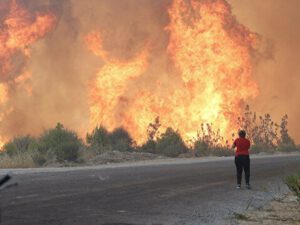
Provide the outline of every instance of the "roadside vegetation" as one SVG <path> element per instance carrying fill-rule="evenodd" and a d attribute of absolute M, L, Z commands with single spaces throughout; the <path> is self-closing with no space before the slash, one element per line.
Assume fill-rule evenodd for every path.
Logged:
<path fill-rule="evenodd" d="M 0 167 L 4 168 L 54 166 L 68 166 L 92 164 L 127 161 L 134 160 L 152 159 L 160 157 L 192 157 L 215 156 L 230 156 L 235 154 L 230 147 L 232 140 L 226 140 L 220 134 L 219 130 L 213 130 L 213 124 L 201 124 L 196 138 L 192 140 L 184 141 L 179 132 L 170 127 L 162 131 L 159 118 L 156 118 L 153 123 L 150 123 L 147 130 L 147 140 L 143 145 L 138 146 L 127 131 L 122 128 L 117 128 L 112 131 L 108 131 L 105 127 L 101 126 L 96 127 L 92 132 L 86 135 L 86 140 L 82 140 L 75 132 L 66 128 L 59 122 L 54 128 L 44 131 L 39 137 L 25 136 L 15 137 L 4 145 L 0 154 Z M 251 149 L 252 153 L 266 152 L 267 153 L 300 151 L 300 147 L 298 147 L 290 136 L 287 129 L 288 121 L 286 114 L 277 125 L 268 113 L 263 116 L 258 116 L 247 106 L 243 116 L 237 119 L 237 123 L 240 128 L 246 130 L 248 137 L 253 144 Z M 236 135 L 232 134 L 232 138 Z"/>
<path fill-rule="evenodd" d="M 284 180 L 285 184 L 287 185 L 291 192 L 284 193 L 280 193 L 280 188 L 278 194 L 275 198 L 275 195 L 272 200 L 263 206 L 258 207 L 254 205 L 248 205 L 245 211 L 239 213 L 235 212 L 233 213 L 232 218 L 235 222 L 231 224 L 248 225 L 255 225 L 259 224 L 268 225 L 283 225 L 281 224 L 290 225 L 298 225 L 300 222 L 300 173 L 296 173 L 288 176 Z"/>
<path fill-rule="evenodd" d="M 296 174 L 294 174 L 286 177 L 285 180 L 285 182 L 289 188 L 297 197 L 299 202 L 300 202 L 300 173 Z"/>

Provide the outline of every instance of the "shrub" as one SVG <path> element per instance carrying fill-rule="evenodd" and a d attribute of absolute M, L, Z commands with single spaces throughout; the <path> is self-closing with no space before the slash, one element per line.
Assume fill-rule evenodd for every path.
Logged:
<path fill-rule="evenodd" d="M 211 154 L 208 143 L 205 142 L 201 140 L 197 140 L 194 144 L 194 148 L 195 156 L 199 157 L 204 156 L 209 156 Z"/>
<path fill-rule="evenodd" d="M 158 117 L 157 116 L 152 124 L 151 122 L 148 126 L 147 131 L 148 140 L 154 140 L 157 136 L 158 138 L 159 132 L 160 131 L 158 131 L 161 126 L 160 122 L 160 118 Z"/>
<path fill-rule="evenodd" d="M 135 148 L 139 151 L 149 153 L 156 153 L 156 146 L 157 144 L 156 139 L 159 135 L 159 129 L 161 125 L 160 122 L 159 117 L 156 117 L 153 123 L 149 123 L 147 130 L 147 142 L 142 145 L 142 146 Z"/>
<path fill-rule="evenodd" d="M 4 153 L 7 154 L 6 159 L 8 155 L 9 156 L 13 159 L 17 161 L 15 165 L 26 165 L 25 160 L 27 159 L 29 160 L 27 164 L 30 165 L 34 164 L 36 166 L 41 166 L 47 161 L 45 155 L 38 151 L 38 142 L 35 138 L 28 136 L 20 136 L 22 137 L 17 137 L 13 139 L 4 145 L 3 150 Z M 14 167 L 12 163 L 7 163 L 12 165 L 10 167 Z M 4 157 L 6 156 L 1 155 Z"/>
<path fill-rule="evenodd" d="M 109 141 L 111 146 L 113 150 L 117 150 L 122 152 L 127 151 L 132 151 L 133 149 L 132 147 L 133 141 L 131 137 L 127 131 L 125 129 L 121 128 L 116 128 L 116 129 L 112 131 L 109 135 Z"/>
<path fill-rule="evenodd" d="M 63 143 L 57 147 L 56 154 L 56 156 L 58 161 L 65 161 L 63 160 L 70 161 L 76 161 L 78 157 L 78 154 L 80 146 L 76 143 L 68 142 L 64 143 Z"/>
<path fill-rule="evenodd" d="M 156 117 L 153 123 L 149 123 L 147 130 L 147 142 L 142 145 L 143 146 L 137 147 L 137 149 L 138 151 L 150 153 L 156 153 L 156 146 L 157 144 L 156 139 L 159 135 L 159 131 L 158 131 L 161 125 L 160 122 L 159 117 Z"/>
<path fill-rule="evenodd" d="M 234 151 L 226 146 L 217 145 L 211 146 L 208 143 L 201 140 L 197 140 L 194 145 L 194 150 L 195 154 L 197 157 L 208 156 L 230 156 L 234 155 Z"/>
<path fill-rule="evenodd" d="M 65 129 L 62 124 L 58 123 L 56 127 L 56 128 L 46 131 L 39 139 L 39 151 L 44 154 L 48 154 L 49 155 L 54 154 L 54 155 L 58 161 L 65 161 L 63 160 L 71 161 L 75 161 L 77 160 L 80 147 L 82 147 L 82 143 L 75 132 Z"/>
<path fill-rule="evenodd" d="M 136 149 L 138 150 L 138 151 L 150 153 L 156 153 L 156 145 L 157 143 L 153 140 L 149 139 L 151 140 L 149 140 L 144 144 Z"/>
<path fill-rule="evenodd" d="M 209 147 L 220 145 L 224 144 L 224 138 L 220 135 L 220 131 L 219 129 L 215 130 L 213 128 L 213 124 L 205 123 L 207 124 L 202 123 L 200 129 L 197 134 L 197 140 L 199 140 L 203 142 L 204 143 L 208 144 Z"/>
<path fill-rule="evenodd" d="M 273 121 L 270 114 L 266 114 L 262 116 L 257 117 L 256 113 L 252 112 L 247 104 L 244 113 L 243 117 L 239 117 L 237 123 L 240 128 L 246 131 L 248 137 L 255 146 L 253 149 L 254 152 L 264 151 L 265 152 L 274 152 L 275 150 L 286 151 L 291 151 L 293 145 L 295 145 L 293 139 L 289 136 L 287 127 L 288 125 L 288 116 L 286 115 L 283 116 L 279 124 Z"/>
<path fill-rule="evenodd" d="M 291 175 L 285 178 L 285 182 L 291 191 L 297 196 L 299 201 L 300 201 L 300 173 L 292 175 Z"/>
<path fill-rule="evenodd" d="M 261 143 L 260 144 L 256 144 L 252 145 L 250 149 L 250 153 L 255 154 L 262 152 L 269 153 L 274 153 L 276 149 L 273 149 L 275 148 Z"/>
<path fill-rule="evenodd" d="M 291 143 L 283 144 L 279 144 L 278 148 L 277 149 L 278 151 L 285 152 L 292 152 L 297 151 L 297 147 L 294 143 L 290 142 Z"/>
<path fill-rule="evenodd" d="M 13 141 L 10 141 L 3 146 L 3 151 L 7 153 L 10 156 L 16 155 L 19 151 L 19 150 L 16 145 Z"/>
<path fill-rule="evenodd" d="M 108 132 L 105 127 L 99 126 L 101 127 L 96 127 L 92 132 L 91 134 L 87 134 L 86 140 L 89 145 L 89 149 L 98 153 L 101 153 L 114 150 L 117 150 L 122 152 L 127 151 L 132 151 L 133 140 L 129 134 L 125 129 L 121 128 L 117 128 L 111 132 Z"/>
<path fill-rule="evenodd" d="M 33 137 L 27 136 L 20 136 L 22 137 L 17 137 L 13 139 L 7 143 L 3 146 L 3 151 L 7 153 L 7 154 L 11 156 L 21 153 L 29 152 L 32 151 L 37 148 L 37 142 Z"/>
<path fill-rule="evenodd" d="M 165 133 L 163 133 L 157 141 L 156 152 L 163 155 L 170 157 L 176 157 L 179 155 L 188 151 L 188 149 L 185 145 L 179 133 L 174 131 L 172 128 L 167 128 Z"/>
<path fill-rule="evenodd" d="M 234 151 L 231 149 L 227 147 L 219 146 L 215 146 L 215 147 L 211 149 L 212 155 L 215 156 L 232 156 L 234 155 Z"/>
<path fill-rule="evenodd" d="M 290 136 L 288 133 L 288 128 L 287 130 L 288 122 L 288 116 L 286 115 L 282 117 L 280 125 L 280 139 L 279 143 L 285 145 L 289 144 L 291 145 L 295 145 L 294 141 Z"/>
<path fill-rule="evenodd" d="M 31 152 L 31 157 L 33 161 L 36 166 L 42 166 L 46 163 L 48 159 L 47 154 L 44 154 L 39 151 L 39 150 L 35 150 Z"/>
<path fill-rule="evenodd" d="M 98 127 L 98 125 L 92 132 L 91 134 L 88 133 L 86 137 L 86 139 L 87 143 L 91 146 L 96 146 L 101 148 L 105 148 L 106 147 L 109 145 L 109 134 L 107 130 L 107 129 L 102 126 Z"/>

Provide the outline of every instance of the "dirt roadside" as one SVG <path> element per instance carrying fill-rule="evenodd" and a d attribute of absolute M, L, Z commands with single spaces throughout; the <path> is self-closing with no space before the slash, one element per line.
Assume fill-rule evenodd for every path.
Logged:
<path fill-rule="evenodd" d="M 237 221 L 239 225 L 259 225 L 257 224 L 264 225 L 300 225 L 300 204 L 296 196 L 289 192 L 288 194 L 279 199 L 275 199 L 265 206 L 264 207 L 249 211 L 243 214 L 241 213 L 235 213 L 234 216 Z"/>
<path fill-rule="evenodd" d="M 234 160 L 232 156 L 224 157 L 215 157 L 217 156 L 194 158 L 169 158 L 157 156 L 153 157 L 153 154 L 143 154 L 144 157 L 138 156 L 131 157 L 128 159 L 124 160 L 124 156 L 125 155 L 121 154 L 122 160 L 119 160 L 119 153 L 115 154 L 109 154 L 101 159 L 96 159 L 93 163 L 86 165 L 67 166 L 57 165 L 49 165 L 48 167 L 28 168 L 0 168 L 0 174 L 5 174 L 11 172 L 15 174 L 19 174 L 41 172 L 57 172 L 76 171 L 83 170 L 100 169 L 123 168 L 146 166 L 172 165 L 181 165 L 193 163 L 209 162 L 230 161 Z M 250 156 L 252 159 L 277 158 L 288 156 L 300 156 L 300 152 L 295 152 L 293 153 L 289 153 L 267 154 L 263 153 Z M 116 157 L 117 154 L 117 161 Z"/>

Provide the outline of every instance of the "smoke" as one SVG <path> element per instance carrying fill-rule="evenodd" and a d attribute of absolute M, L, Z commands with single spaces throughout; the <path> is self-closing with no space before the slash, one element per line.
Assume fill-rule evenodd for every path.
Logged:
<path fill-rule="evenodd" d="M 16 1 L 32 14 L 36 12 L 52 12 L 56 18 L 56 23 L 52 30 L 44 37 L 29 45 L 32 54 L 29 59 L 17 51 L 12 58 L 14 67 L 9 74 L 1 75 L 0 80 L 5 82 L 19 76 L 25 70 L 32 74 L 27 84 L 27 88 L 16 85 L 10 86 L 8 108 L 12 110 L 7 113 L 1 123 L 0 134 L 9 137 L 17 135 L 30 134 L 37 135 L 45 129 L 52 127 L 58 122 L 62 122 L 65 126 L 80 132 L 82 136 L 89 130 L 89 109 L 88 94 L 89 84 L 93 79 L 97 71 L 105 63 L 88 51 L 84 39 L 87 34 L 92 31 L 101 31 L 105 48 L 111 58 L 125 60 L 133 58 L 141 52 L 147 45 L 151 46 L 149 60 L 149 68 L 139 81 L 140 87 L 155 86 L 153 80 L 154 74 L 162 74 L 160 82 L 166 85 L 170 82 L 169 77 L 162 75 L 171 70 L 166 52 L 169 36 L 165 29 L 169 22 L 167 9 L 173 1 L 169 0 L 152 1 L 148 0 L 91 0 L 87 1 L 77 0 L 24 0 Z M 299 103 L 300 91 L 299 65 L 298 61 L 300 54 L 298 41 L 300 33 L 296 28 L 300 18 L 297 11 L 300 5 L 299 1 L 295 0 L 286 1 L 282 0 L 255 0 L 251 1 L 227 0 L 233 6 L 233 12 L 240 22 L 261 35 L 264 44 L 261 56 L 265 60 L 260 60 L 254 72 L 255 78 L 260 88 L 260 96 L 249 104 L 261 113 L 271 112 L 277 120 L 286 113 L 290 116 L 291 135 L 300 141 L 300 126 L 297 126 L 297 115 L 300 115 L 300 107 Z M 133 84 L 129 84 L 127 98 L 133 98 L 135 94 Z M 7 12 L 0 5 L 0 26 Z M 5 3 L 10 2 L 1 0 Z"/>
<path fill-rule="evenodd" d="M 299 10 L 300 4 L 299 0 L 292 0 L 288 1 L 280 0 L 255 0 L 251 1 L 241 0 L 229 0 L 235 14 L 240 22 L 250 28 L 251 30 L 260 34 L 265 44 L 265 60 L 260 61 L 255 68 L 254 76 L 260 88 L 260 96 L 251 103 L 256 110 L 261 113 L 265 113 L 270 112 L 277 121 L 283 115 L 288 113 L 289 119 L 289 128 L 291 136 L 299 143 L 300 141 L 300 128 L 299 124 L 300 106 L 300 66 L 299 62 L 300 54 L 300 30 L 296 28 L 299 26 L 300 18 Z"/>
<path fill-rule="evenodd" d="M 26 81 L 31 94 L 28 94 L 24 84 L 19 86 L 15 84 L 10 85 L 9 100 L 4 109 L 11 109 L 3 118 L 0 129 L 2 135 L 9 137 L 27 134 L 37 135 L 44 130 L 55 125 L 58 121 L 62 122 L 65 126 L 80 132 L 82 137 L 89 127 L 88 83 L 95 75 L 96 71 L 103 63 L 88 51 L 84 39 L 91 30 L 100 30 L 104 35 L 104 43 L 106 50 L 110 52 L 111 57 L 125 59 L 133 57 L 137 54 L 147 41 L 152 43 L 153 52 L 158 56 L 168 37 L 163 31 L 168 19 L 166 9 L 169 1 L 162 1 L 106 0 L 102 1 L 92 0 L 88 1 L 74 0 L 55 1 L 45 0 L 40 1 L 30 0 L 15 1 L 19 5 L 31 15 L 44 12 L 52 12 L 56 18 L 55 27 L 44 37 L 29 45 L 31 53 L 29 58 L 17 51 L 10 57 L 13 67 L 9 71 L 9 75 L 1 73 L 1 81 L 12 80 L 22 75 L 25 70 L 31 73 L 30 80 Z M 0 21 L 1 25 L 7 17 L 7 9 L 12 0 L 1 1 L 0 14 Z M 34 22 L 34 17 L 29 19 Z"/>

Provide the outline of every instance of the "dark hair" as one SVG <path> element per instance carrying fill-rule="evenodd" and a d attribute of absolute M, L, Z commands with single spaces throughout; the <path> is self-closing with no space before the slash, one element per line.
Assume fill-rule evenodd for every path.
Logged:
<path fill-rule="evenodd" d="M 244 138 L 246 137 L 246 132 L 244 130 L 240 130 L 238 133 L 239 137 Z"/>

